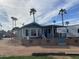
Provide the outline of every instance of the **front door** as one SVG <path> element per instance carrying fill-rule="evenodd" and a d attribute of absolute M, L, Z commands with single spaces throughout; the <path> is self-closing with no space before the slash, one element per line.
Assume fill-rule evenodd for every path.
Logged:
<path fill-rule="evenodd" d="M 44 29 L 44 34 L 47 39 L 47 29 Z"/>
<path fill-rule="evenodd" d="M 48 29 L 44 29 L 44 34 L 46 38 L 50 38 L 50 35 L 51 31 L 48 27 Z"/>

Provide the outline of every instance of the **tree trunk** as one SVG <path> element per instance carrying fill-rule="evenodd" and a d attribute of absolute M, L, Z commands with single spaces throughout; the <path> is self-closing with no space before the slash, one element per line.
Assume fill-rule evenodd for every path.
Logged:
<path fill-rule="evenodd" d="M 15 28 L 16 26 L 16 19 L 15 21 Z"/>
<path fill-rule="evenodd" d="M 35 22 L 35 15 L 33 13 L 33 22 Z"/>
<path fill-rule="evenodd" d="M 61 14 L 62 20 L 62 26 L 64 26 L 64 24 L 63 13 Z"/>

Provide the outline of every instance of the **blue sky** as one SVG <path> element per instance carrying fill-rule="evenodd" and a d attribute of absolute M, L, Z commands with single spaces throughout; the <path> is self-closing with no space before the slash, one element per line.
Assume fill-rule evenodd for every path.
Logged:
<path fill-rule="evenodd" d="M 0 22 L 3 26 L 3 29 L 6 30 L 10 30 L 12 27 L 12 19 L 10 17 L 14 16 L 14 17 L 18 18 L 17 22 L 17 26 L 20 27 L 21 27 L 23 23 L 26 24 L 27 24 L 33 21 L 33 20 L 29 13 L 30 9 L 31 8 L 35 8 L 37 11 L 35 15 L 36 19 L 36 22 L 42 24 L 53 24 L 53 20 L 56 20 L 56 24 L 61 24 L 61 18 L 58 14 L 60 9 L 63 8 L 67 10 L 67 14 L 64 15 L 64 21 L 69 21 L 70 23 L 70 25 L 79 24 L 79 0 L 0 0 Z"/>

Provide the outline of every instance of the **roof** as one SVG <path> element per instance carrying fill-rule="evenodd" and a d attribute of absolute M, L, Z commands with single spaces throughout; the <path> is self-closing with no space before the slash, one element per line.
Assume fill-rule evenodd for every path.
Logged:
<path fill-rule="evenodd" d="M 50 26 L 55 27 L 57 28 L 58 27 L 64 27 L 66 26 L 58 25 L 45 25 L 42 27 L 52 27 Z"/>
<path fill-rule="evenodd" d="M 36 28 L 40 28 L 49 27 L 53 27 L 51 26 L 56 27 L 64 27 L 60 25 L 44 25 L 44 26 L 39 24 L 35 22 L 32 22 L 32 23 L 25 25 L 22 27 L 20 28 L 26 28 L 24 27 L 33 28 L 31 27 Z"/>
<path fill-rule="evenodd" d="M 21 28 L 17 27 L 15 27 L 11 30 L 19 30 Z"/>
<path fill-rule="evenodd" d="M 35 22 L 33 22 L 29 24 L 23 26 L 22 28 L 29 27 L 27 28 L 34 27 L 38 27 L 36 28 L 41 27 L 43 27 L 41 25 Z"/>

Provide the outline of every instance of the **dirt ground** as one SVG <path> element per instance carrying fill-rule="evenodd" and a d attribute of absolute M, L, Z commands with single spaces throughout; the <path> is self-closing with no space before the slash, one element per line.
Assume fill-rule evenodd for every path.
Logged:
<path fill-rule="evenodd" d="M 78 53 L 79 55 L 79 47 L 69 46 L 69 48 L 61 47 L 55 47 L 53 46 L 49 48 L 47 48 L 39 46 L 34 46 L 28 47 L 20 45 L 15 43 L 16 44 L 9 42 L 10 40 L 10 38 L 5 38 L 2 40 L 0 40 L 0 56 L 21 56 L 19 55 L 23 56 L 21 55 L 29 56 L 30 55 L 34 52 L 60 52 L 73 53 Z"/>

